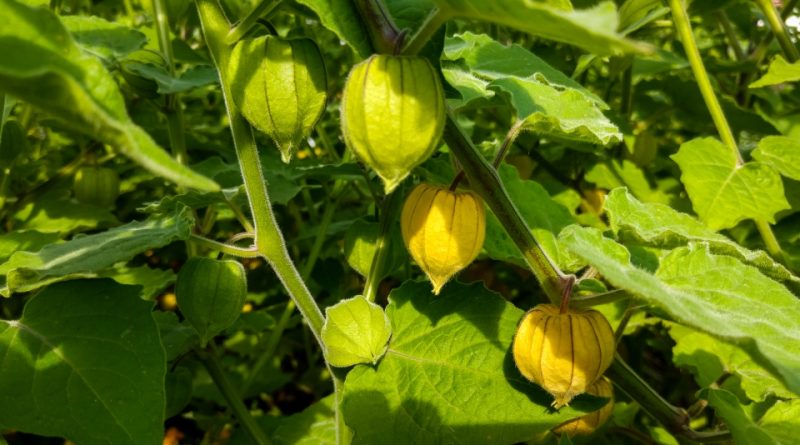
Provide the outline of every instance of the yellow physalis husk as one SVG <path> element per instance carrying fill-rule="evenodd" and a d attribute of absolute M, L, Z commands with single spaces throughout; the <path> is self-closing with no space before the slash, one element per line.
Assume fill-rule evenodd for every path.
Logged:
<path fill-rule="evenodd" d="M 582 393 L 605 372 L 613 360 L 615 348 L 614 334 L 608 322 L 602 314 L 594 310 L 570 309 L 562 314 L 557 306 L 541 303 L 523 316 L 514 338 L 513 353 L 515 362 L 522 375 L 539 385 L 555 397 L 553 406 L 559 408 L 566 405 L 576 396 Z"/>
<path fill-rule="evenodd" d="M 586 392 L 593 395 L 610 399 L 604 406 L 597 410 L 577 418 L 572 419 L 554 428 L 552 431 L 558 434 L 566 434 L 570 437 L 577 435 L 587 435 L 591 433 L 606 422 L 613 412 L 614 403 L 613 386 L 605 377 L 601 377 L 586 389 Z"/>
<path fill-rule="evenodd" d="M 410 254 L 432 282 L 434 294 L 438 294 L 446 282 L 455 274 L 471 263 L 479 254 L 485 238 L 485 213 L 483 203 L 478 195 L 469 191 L 452 191 L 444 186 L 436 186 L 422 183 L 410 193 L 404 204 L 401 217 L 401 228 L 404 241 Z"/>

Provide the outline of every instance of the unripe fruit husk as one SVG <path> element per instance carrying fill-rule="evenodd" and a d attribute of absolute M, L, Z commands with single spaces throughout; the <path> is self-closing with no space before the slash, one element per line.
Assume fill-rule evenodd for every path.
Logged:
<path fill-rule="evenodd" d="M 289 162 L 293 153 L 312 130 L 324 110 L 327 98 L 327 82 L 323 58 L 316 44 L 308 38 L 284 39 L 272 36 L 264 36 L 253 39 L 246 39 L 237 43 L 231 55 L 228 71 L 234 102 L 251 125 L 270 136 L 279 148 L 284 162 Z"/>
<path fill-rule="evenodd" d="M 201 257 L 191 257 L 181 268 L 178 274 L 175 289 L 178 307 L 184 316 L 199 334 L 203 345 L 220 332 L 234 323 L 239 316 L 247 295 L 247 287 L 245 271 L 241 263 L 231 260 L 224 261 Z"/>
<path fill-rule="evenodd" d="M 417 186 L 409 195 L 404 204 L 401 215 L 401 229 L 404 242 L 410 254 L 432 282 L 434 294 L 438 294 L 446 282 L 455 274 L 471 263 L 479 254 L 485 238 L 485 214 L 483 202 L 478 195 L 470 191 L 451 191 L 446 187 L 423 184 Z"/>
<path fill-rule="evenodd" d="M 570 437 L 577 435 L 586 435 L 590 434 L 606 422 L 613 412 L 614 404 L 614 396 L 612 383 L 604 377 L 602 377 L 586 388 L 586 393 L 596 396 L 607 398 L 609 399 L 607 403 L 597 410 L 566 422 L 554 428 L 552 431 L 558 434 L 566 434 Z"/>
<path fill-rule="evenodd" d="M 554 396 L 553 406 L 559 408 L 566 405 L 576 396 L 586 391 L 587 387 L 597 380 L 610 365 L 614 358 L 615 342 L 614 334 L 608 322 L 600 312 L 593 310 L 569 309 L 563 314 L 557 306 L 542 303 L 526 313 L 518 326 L 513 345 L 513 354 L 515 362 L 522 375 L 540 386 Z"/>
<path fill-rule="evenodd" d="M 411 56 L 374 55 L 353 67 L 344 87 L 341 110 L 342 130 L 346 144 L 361 161 L 376 171 L 383 181 L 387 195 L 410 173 L 413 168 L 425 161 L 436 149 L 441 138 L 445 122 L 443 89 L 437 72 L 426 58 Z"/>
<path fill-rule="evenodd" d="M 94 205 L 102 207 L 109 207 L 114 204 L 119 194 L 119 178 L 117 172 L 113 169 L 101 167 L 84 167 L 79 169 L 74 178 L 73 191 L 76 198 L 80 202 Z"/>

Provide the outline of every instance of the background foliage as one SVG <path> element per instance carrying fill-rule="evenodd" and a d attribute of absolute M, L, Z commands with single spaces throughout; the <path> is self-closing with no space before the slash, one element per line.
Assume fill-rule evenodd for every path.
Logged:
<path fill-rule="evenodd" d="M 604 427 L 574 443 L 680 443 L 725 440 L 743 444 L 791 444 L 800 432 L 800 101 L 797 31 L 782 22 L 797 23 L 797 1 L 733 0 L 605 0 L 395 0 L 382 2 L 333 0 L 219 1 L 234 29 L 208 19 L 216 0 L 0 0 L 0 295 L 0 443 L 49 443 L 48 435 L 84 444 L 219 443 L 557 443 L 550 428 L 602 405 L 603 399 L 583 395 L 561 411 L 550 410 L 550 396 L 518 374 L 508 349 L 523 311 L 548 300 L 551 292 L 526 245 L 532 235 L 561 271 L 579 275 L 573 305 L 594 306 L 608 317 L 620 336 L 617 361 L 608 373 L 617 388 L 614 415 Z M 405 51 L 422 53 L 442 72 L 450 115 L 440 149 L 388 198 L 378 179 L 345 149 L 339 122 L 340 93 L 350 67 L 374 52 L 392 52 L 387 35 L 405 29 Z M 326 112 L 289 164 L 283 164 L 274 143 L 225 106 L 226 78 L 218 74 L 219 42 L 266 34 L 314 39 L 323 54 L 328 78 Z M 435 297 L 402 245 L 396 211 L 415 181 L 449 184 L 460 170 L 487 202 L 487 235 L 482 255 Z M 248 296 L 239 319 L 206 347 L 175 305 L 174 283 L 183 263 L 195 255 L 240 257 L 247 271 Z M 112 169 L 120 178 L 121 192 L 112 207 L 77 200 L 71 188 L 76 171 L 88 165 Z M 322 335 L 330 341 L 349 328 L 374 336 L 357 351 L 335 356 L 317 343 L 323 313 L 339 324 Z M 252 167 L 267 186 L 271 203 L 254 194 Z M 273 216 L 280 231 L 262 232 L 265 215 Z M 247 139 L 255 137 L 257 157 L 245 159 Z M 369 14 L 377 4 L 396 27 Z M 488 163 L 506 146 L 495 174 Z"/>

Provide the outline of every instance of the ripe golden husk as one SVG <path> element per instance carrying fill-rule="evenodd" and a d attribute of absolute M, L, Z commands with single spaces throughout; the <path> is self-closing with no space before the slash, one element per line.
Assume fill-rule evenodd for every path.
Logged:
<path fill-rule="evenodd" d="M 376 171 L 383 181 L 387 193 L 391 192 L 415 167 L 425 161 L 436 149 L 440 140 L 445 122 L 443 89 L 437 72 L 425 58 L 412 56 L 374 55 L 352 68 L 344 87 L 341 110 L 342 133 L 349 149 L 365 164 Z"/>
<path fill-rule="evenodd" d="M 553 404 L 557 409 L 567 404 L 576 396 L 582 393 L 604 373 L 613 360 L 615 348 L 614 334 L 608 322 L 602 314 L 594 310 L 570 309 L 562 314 L 557 306 L 546 304 L 542 304 L 535 307 L 524 316 L 519 325 L 513 342 L 513 354 L 515 362 L 522 375 L 539 385 L 555 397 Z"/>
<path fill-rule="evenodd" d="M 610 381 L 602 377 L 585 390 L 589 394 L 610 399 L 604 406 L 597 410 L 577 418 L 568 421 L 554 428 L 552 431 L 558 434 L 566 434 L 570 437 L 577 435 L 587 435 L 592 433 L 593 431 L 606 422 L 613 412 L 614 402 L 613 387 Z"/>
<path fill-rule="evenodd" d="M 410 254 L 432 282 L 434 294 L 438 294 L 446 282 L 455 274 L 471 263 L 479 254 L 485 238 L 485 213 L 483 203 L 478 195 L 470 191 L 451 191 L 446 187 L 423 184 L 417 186 L 406 199 L 401 216 L 401 226 L 403 239 Z"/>

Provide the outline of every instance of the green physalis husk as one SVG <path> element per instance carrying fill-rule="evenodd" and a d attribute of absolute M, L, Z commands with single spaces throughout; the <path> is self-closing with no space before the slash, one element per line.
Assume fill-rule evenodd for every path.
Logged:
<path fill-rule="evenodd" d="M 242 40 L 234 48 L 227 69 L 234 102 L 251 125 L 270 136 L 281 151 L 283 161 L 288 162 L 296 149 L 312 130 L 324 110 L 327 98 L 326 74 L 322 56 L 316 44 L 308 38 L 284 39 L 272 36 L 264 36 L 259 38 Z"/>

